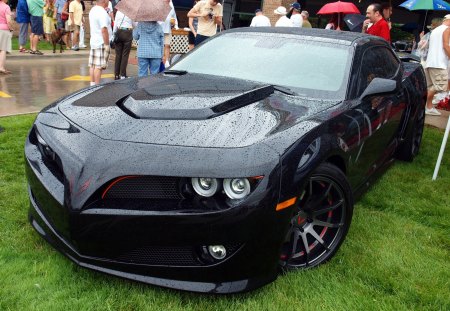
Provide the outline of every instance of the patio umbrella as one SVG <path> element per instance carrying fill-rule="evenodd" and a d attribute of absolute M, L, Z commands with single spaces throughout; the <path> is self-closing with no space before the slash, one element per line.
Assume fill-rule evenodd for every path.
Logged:
<path fill-rule="evenodd" d="M 324 15 L 337 13 L 339 14 L 338 19 L 338 26 L 339 28 L 340 18 L 340 14 L 360 14 L 359 10 L 353 3 L 349 2 L 344 2 L 338 1 L 336 2 L 328 3 L 323 6 L 317 13 L 319 15 Z"/>
<path fill-rule="evenodd" d="M 169 0 L 121 0 L 116 6 L 115 8 L 134 21 L 138 22 L 141 21 L 164 21 L 168 15 L 171 9 L 169 4 Z"/>
<path fill-rule="evenodd" d="M 424 20 L 423 30 L 424 30 L 426 23 L 427 15 L 429 10 L 433 10 L 450 11 L 450 4 L 443 0 L 409 0 L 399 5 L 400 6 L 405 8 L 411 11 L 416 10 L 426 10 L 425 21 Z"/>
<path fill-rule="evenodd" d="M 361 32 L 363 23 L 366 18 L 364 15 L 358 14 L 347 14 L 344 18 L 344 20 L 348 27 L 350 31 L 355 32 Z"/>

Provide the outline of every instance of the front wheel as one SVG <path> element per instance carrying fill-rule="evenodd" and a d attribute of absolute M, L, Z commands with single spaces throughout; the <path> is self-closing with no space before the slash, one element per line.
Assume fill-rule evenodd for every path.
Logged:
<path fill-rule="evenodd" d="M 351 188 L 343 172 L 334 165 L 327 163 L 322 163 L 314 172 L 309 179 L 299 197 L 296 211 L 291 219 L 290 226 L 280 257 L 280 266 L 285 270 L 314 267 L 329 260 L 336 252 L 345 238 L 351 223 L 353 208 L 353 197 Z"/>

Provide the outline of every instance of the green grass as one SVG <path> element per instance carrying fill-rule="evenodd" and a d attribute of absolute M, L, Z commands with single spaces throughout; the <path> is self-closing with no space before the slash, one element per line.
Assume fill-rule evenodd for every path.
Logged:
<path fill-rule="evenodd" d="M 41 50 L 52 50 L 53 48 L 52 44 L 48 42 L 44 39 L 43 39 L 39 42 L 38 47 L 38 49 Z M 19 46 L 18 39 L 17 37 L 13 37 L 12 40 L 12 50 L 19 50 Z M 28 49 L 30 48 L 30 44 L 29 39 L 28 37 L 26 48 Z"/>
<path fill-rule="evenodd" d="M 353 221 L 347 238 L 336 256 L 328 263 L 316 269 L 294 272 L 281 276 L 274 282 L 258 290 L 245 294 L 226 296 L 201 295 L 170 290 L 123 280 L 80 268 L 61 255 L 38 236 L 27 222 L 28 203 L 24 173 L 23 145 L 28 130 L 34 119 L 34 115 L 0 118 L 0 125 L 6 129 L 0 136 L 0 310 L 244 310 L 450 310 L 450 165 L 449 148 L 447 148 L 438 181 L 432 182 L 431 177 L 444 132 L 431 128 L 426 128 L 420 154 L 413 163 L 396 162 L 356 205 Z"/>

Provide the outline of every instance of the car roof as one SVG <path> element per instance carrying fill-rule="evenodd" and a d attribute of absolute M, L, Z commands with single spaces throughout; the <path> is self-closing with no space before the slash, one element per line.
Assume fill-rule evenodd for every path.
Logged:
<path fill-rule="evenodd" d="M 357 32 L 341 31 L 312 28 L 284 27 L 246 27 L 244 28 L 234 28 L 226 31 L 223 33 L 252 33 L 281 34 L 295 35 L 321 42 L 326 42 L 335 41 L 336 44 L 351 45 L 355 42 L 360 41 L 368 42 L 370 41 L 380 43 L 388 44 L 386 41 L 379 37 L 369 35 Z"/>

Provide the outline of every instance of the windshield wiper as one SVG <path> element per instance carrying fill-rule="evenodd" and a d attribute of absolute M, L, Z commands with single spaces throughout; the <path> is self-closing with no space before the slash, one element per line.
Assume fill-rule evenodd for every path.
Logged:
<path fill-rule="evenodd" d="M 290 95 L 298 95 L 298 94 L 290 89 L 290 88 L 278 85 L 272 85 L 274 89 L 285 94 Z"/>
<path fill-rule="evenodd" d="M 165 70 L 164 73 L 167 74 L 182 75 L 184 75 L 188 73 L 187 71 L 183 70 L 173 70 L 167 69 L 169 70 Z"/>

